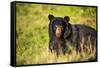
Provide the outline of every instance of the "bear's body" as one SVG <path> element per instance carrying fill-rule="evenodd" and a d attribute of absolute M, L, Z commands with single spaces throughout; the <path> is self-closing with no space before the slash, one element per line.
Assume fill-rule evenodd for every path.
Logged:
<path fill-rule="evenodd" d="M 97 45 L 95 44 L 96 42 L 96 37 L 97 33 L 96 35 L 96 30 L 90 27 L 85 25 L 76 24 L 72 25 L 69 27 L 71 28 L 65 29 L 64 35 L 64 39 L 68 41 L 64 43 L 66 43 L 69 42 L 76 46 L 76 50 L 80 50 L 78 51 L 82 50 L 80 48 L 81 43 L 83 40 L 84 38 L 84 44 L 86 44 L 86 43 L 89 39 L 90 37 L 90 43 L 93 45 Z M 66 26 L 66 28 L 67 28 L 67 27 Z M 68 32 L 69 32 L 69 33 L 68 34 Z"/>

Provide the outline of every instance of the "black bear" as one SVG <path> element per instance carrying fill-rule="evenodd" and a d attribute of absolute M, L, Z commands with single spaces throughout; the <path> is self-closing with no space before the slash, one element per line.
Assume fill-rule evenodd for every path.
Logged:
<path fill-rule="evenodd" d="M 96 30 L 88 26 L 84 25 L 77 24 L 73 24 L 73 25 L 69 23 L 70 19 L 68 16 L 62 17 L 55 17 L 52 15 L 48 15 L 49 21 L 50 19 L 49 28 L 49 39 L 50 37 L 49 44 L 49 50 L 52 52 L 56 53 L 57 55 L 61 54 L 65 54 L 68 48 L 66 47 L 68 46 L 67 43 L 72 43 L 70 44 L 75 45 L 76 49 L 76 51 L 81 51 L 81 44 L 80 44 L 83 40 L 84 38 L 84 44 L 84 45 L 89 43 L 86 43 L 85 42 L 87 42 L 88 39 L 92 45 L 96 45 Z"/>

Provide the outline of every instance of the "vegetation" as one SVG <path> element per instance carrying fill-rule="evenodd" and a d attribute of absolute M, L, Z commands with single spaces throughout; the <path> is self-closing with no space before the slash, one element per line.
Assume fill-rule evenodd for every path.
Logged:
<path fill-rule="evenodd" d="M 97 49 L 93 49 L 93 51 L 90 46 L 86 52 L 84 50 L 78 54 L 76 52 L 74 48 L 75 47 L 70 46 L 69 49 L 70 51 L 71 49 L 71 53 L 69 54 L 65 53 L 67 54 L 64 56 L 62 56 L 62 55 L 57 58 L 55 55 L 56 54 L 51 54 L 48 50 L 49 37 L 48 36 L 48 26 L 49 22 L 48 17 L 49 14 L 53 14 L 55 16 L 59 16 L 63 17 L 67 15 L 68 16 L 70 17 L 70 23 L 75 24 L 84 24 L 89 26 L 95 29 L 96 29 L 96 8 L 94 7 L 86 7 L 72 6 L 54 5 L 50 5 L 36 4 L 18 3 L 16 5 L 16 59 L 17 57 L 16 61 L 17 65 L 35 64 L 51 63 L 68 62 L 83 61 L 87 61 L 91 58 L 95 58 L 96 50 Z M 91 45 L 90 43 L 89 45 Z"/>

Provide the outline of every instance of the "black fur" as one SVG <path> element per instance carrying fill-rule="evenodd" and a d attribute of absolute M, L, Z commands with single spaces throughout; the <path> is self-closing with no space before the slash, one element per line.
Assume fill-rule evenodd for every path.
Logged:
<path fill-rule="evenodd" d="M 76 25 L 71 25 L 70 23 L 70 27 L 68 26 L 67 25 L 65 31 L 64 35 L 64 39 L 67 40 L 66 44 L 69 40 L 69 42 L 76 46 L 76 50 L 80 52 L 81 51 L 80 44 L 81 46 L 80 42 L 82 42 L 83 37 L 84 39 L 84 44 L 86 44 L 86 43 L 89 39 L 88 38 L 90 37 L 90 41 L 92 44 L 93 45 L 97 45 L 95 44 L 96 42 L 96 30 L 88 26 L 84 25 L 76 24 L 78 25 L 74 24 Z"/>
<path fill-rule="evenodd" d="M 48 17 L 50 21 L 49 26 L 49 31 L 48 29 L 49 35 L 49 39 L 50 37 L 49 44 L 49 49 L 53 54 L 53 52 L 57 54 L 58 55 L 62 53 L 63 54 L 65 54 L 66 53 L 68 48 L 66 47 L 69 46 L 65 43 L 70 43 L 74 45 L 75 45 L 77 51 L 81 51 L 80 44 L 80 43 L 82 40 L 82 38 L 85 38 L 85 41 L 87 41 L 89 36 L 90 36 L 90 42 L 91 40 L 93 45 L 95 40 L 96 42 L 96 30 L 88 26 L 84 25 L 76 24 L 78 25 L 75 24 L 73 25 L 69 23 L 70 18 L 67 16 L 63 17 L 65 18 L 59 17 L 54 17 L 53 15 L 49 15 Z M 63 27 L 63 30 L 61 38 L 59 40 L 55 35 L 55 28 L 56 30 L 55 25 L 59 24 L 59 21 Z"/>

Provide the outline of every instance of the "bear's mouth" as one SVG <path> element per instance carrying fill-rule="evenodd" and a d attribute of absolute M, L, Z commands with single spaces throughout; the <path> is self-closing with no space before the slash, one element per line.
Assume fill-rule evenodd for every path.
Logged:
<path fill-rule="evenodd" d="M 56 37 L 59 38 L 61 37 L 61 33 L 56 33 Z"/>

